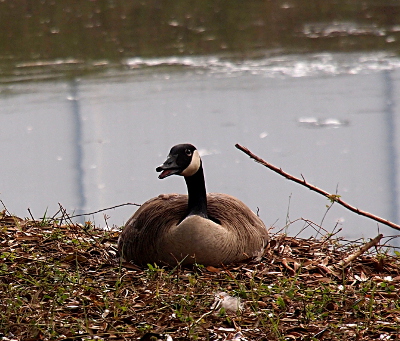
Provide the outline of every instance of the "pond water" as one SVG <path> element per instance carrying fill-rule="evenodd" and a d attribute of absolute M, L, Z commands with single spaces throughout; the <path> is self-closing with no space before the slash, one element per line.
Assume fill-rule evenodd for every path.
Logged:
<path fill-rule="evenodd" d="M 238 197 L 259 214 L 266 224 L 280 230 L 288 220 L 307 219 L 323 226 L 328 232 L 342 227 L 341 235 L 350 238 L 375 236 L 379 230 L 387 235 L 395 234 L 391 229 L 334 205 L 325 216 L 329 203 L 327 199 L 274 173 L 253 161 L 233 146 L 239 142 L 270 163 L 327 191 L 341 195 L 343 200 L 357 207 L 398 223 L 398 158 L 399 134 L 400 58 L 383 53 L 322 54 L 276 56 L 234 62 L 218 57 L 133 58 L 124 61 L 126 69 L 109 69 L 99 74 L 54 81 L 5 83 L 1 87 L 0 138 L 3 152 L 1 166 L 1 198 L 9 211 L 20 216 L 28 216 L 28 207 L 35 218 L 56 213 L 60 202 L 71 215 L 91 212 L 125 203 L 140 203 L 161 193 L 186 191 L 183 179 L 178 176 L 159 181 L 154 168 L 163 162 L 171 146 L 177 143 L 190 142 L 199 148 L 203 156 L 208 191 L 228 193 Z M 135 206 L 126 206 L 84 217 L 94 220 L 97 225 L 122 225 L 135 210 Z M 302 229 L 304 222 L 298 222 L 288 227 L 287 232 L 294 235 Z M 301 236 L 317 233 L 309 228 Z"/>
<path fill-rule="evenodd" d="M 341 230 L 340 235 L 350 239 L 371 237 L 382 231 L 387 236 L 398 234 L 394 230 L 350 212 L 335 203 L 331 209 L 327 199 L 274 173 L 251 160 L 233 146 L 239 143 L 270 163 L 331 193 L 336 193 L 349 204 L 395 222 L 399 222 L 399 177 L 400 61 L 399 57 L 400 23 L 400 4 L 389 0 L 374 1 L 276 0 L 238 1 L 147 1 L 101 0 L 84 2 L 47 0 L 30 2 L 18 0 L 0 3 L 0 138 L 2 149 L 0 168 L 0 198 L 10 212 L 23 217 L 33 215 L 35 219 L 56 214 L 60 204 L 73 216 L 128 203 L 140 204 L 159 193 L 186 192 L 183 178 L 176 177 L 158 181 L 155 167 L 162 163 L 172 145 L 187 142 L 195 144 L 202 152 L 208 191 L 234 194 L 259 214 L 267 226 L 305 237 L 318 233 L 299 218 L 311 220 L 328 232 Z M 121 226 L 137 208 L 131 204 L 98 213 L 75 217 L 77 221 L 93 220 L 97 226 Z M 288 221 L 296 222 L 285 228 Z"/>

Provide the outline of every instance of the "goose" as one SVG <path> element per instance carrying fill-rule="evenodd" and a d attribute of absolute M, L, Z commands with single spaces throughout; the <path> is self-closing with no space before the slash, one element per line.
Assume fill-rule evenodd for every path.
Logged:
<path fill-rule="evenodd" d="M 177 194 L 162 194 L 145 202 L 126 223 L 118 239 L 118 251 L 123 260 L 139 265 L 154 264 L 168 265 L 172 266 L 178 264 L 185 265 L 197 263 L 207 266 L 216 266 L 239 262 L 249 258 L 261 255 L 269 239 L 267 229 L 259 217 L 242 202 L 236 198 L 227 194 L 215 193 L 206 194 L 206 190 L 202 162 L 198 150 L 191 144 L 179 144 L 172 147 L 166 160 L 162 165 L 156 168 L 160 179 L 164 179 L 172 175 L 179 175 L 184 177 L 189 195 Z"/>

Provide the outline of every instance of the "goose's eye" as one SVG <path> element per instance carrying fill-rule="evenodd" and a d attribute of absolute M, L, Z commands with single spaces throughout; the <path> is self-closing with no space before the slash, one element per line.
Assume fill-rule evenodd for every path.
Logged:
<path fill-rule="evenodd" d="M 185 152 L 187 156 L 192 156 L 192 153 L 190 149 L 186 149 Z"/>

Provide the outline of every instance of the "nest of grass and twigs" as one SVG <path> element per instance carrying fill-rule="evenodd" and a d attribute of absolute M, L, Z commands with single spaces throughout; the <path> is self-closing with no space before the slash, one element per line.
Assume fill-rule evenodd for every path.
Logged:
<path fill-rule="evenodd" d="M 1 212 L 0 220 L 0 340 L 131 340 L 135 339 L 204 340 L 398 340 L 400 336 L 400 255 L 377 244 L 342 267 L 336 266 L 363 243 L 346 243 L 331 236 L 320 239 L 300 239 L 276 234 L 261 260 L 215 268 L 198 265 L 188 268 L 177 267 L 172 268 L 149 265 L 145 268 L 117 261 L 116 244 L 119 232 L 95 228 L 89 221 L 85 225 L 63 224 L 52 219 L 39 221 L 16 218 Z"/>

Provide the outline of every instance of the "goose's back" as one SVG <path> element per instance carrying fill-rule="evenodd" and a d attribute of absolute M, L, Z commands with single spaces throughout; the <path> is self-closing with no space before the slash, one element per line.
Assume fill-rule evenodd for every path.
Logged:
<path fill-rule="evenodd" d="M 268 234 L 265 226 L 262 222 L 249 208 L 236 198 L 225 194 L 211 193 L 207 195 L 208 213 L 210 220 L 192 216 L 184 219 L 187 212 L 188 195 L 174 194 L 161 195 L 144 203 L 127 222 L 119 238 L 118 247 L 123 258 L 136 264 L 157 263 L 163 263 L 172 264 L 182 260 L 184 264 L 197 262 L 206 265 L 226 264 L 239 261 L 252 256 L 261 251 L 268 241 Z"/>

